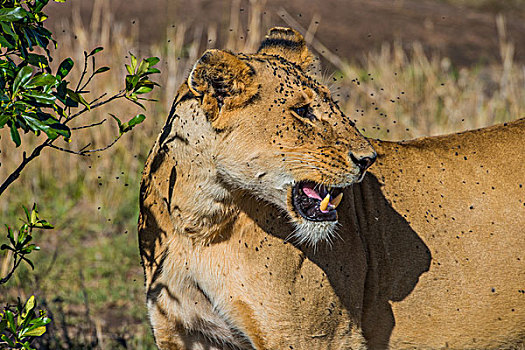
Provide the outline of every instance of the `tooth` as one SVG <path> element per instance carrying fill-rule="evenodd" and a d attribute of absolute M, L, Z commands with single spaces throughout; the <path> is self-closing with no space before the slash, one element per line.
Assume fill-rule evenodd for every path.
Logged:
<path fill-rule="evenodd" d="M 320 210 L 322 211 L 326 211 L 327 208 L 330 201 L 330 194 L 327 194 L 325 198 L 321 201 L 320 206 Z"/>
<path fill-rule="evenodd" d="M 331 201 L 332 206 L 333 204 L 334 209 L 337 208 L 337 207 L 340 203 L 342 199 L 343 195 L 342 191 L 340 194 Z"/>

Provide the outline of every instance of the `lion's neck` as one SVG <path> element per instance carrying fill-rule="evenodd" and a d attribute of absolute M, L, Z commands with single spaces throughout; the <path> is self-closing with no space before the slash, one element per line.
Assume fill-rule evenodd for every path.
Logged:
<path fill-rule="evenodd" d="M 175 110 L 163 133 L 158 142 L 159 150 L 172 158 L 167 162 L 174 165 L 170 172 L 168 188 L 169 210 L 175 231 L 204 242 L 209 242 L 228 234 L 228 229 L 238 213 L 238 208 L 234 205 L 229 191 L 218 179 L 216 171 L 213 141 L 206 136 L 214 133 L 197 101 L 190 100 L 181 103 Z"/>

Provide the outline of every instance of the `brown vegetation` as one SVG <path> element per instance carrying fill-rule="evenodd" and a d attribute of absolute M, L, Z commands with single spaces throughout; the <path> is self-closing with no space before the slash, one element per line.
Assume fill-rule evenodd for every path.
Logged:
<path fill-rule="evenodd" d="M 272 0 L 223 0 L 219 1 L 201 0 L 184 1 L 180 0 L 154 0 L 150 1 L 134 0 L 107 0 L 102 3 L 110 10 L 105 13 L 114 22 L 136 31 L 138 42 L 145 47 L 154 43 L 161 43 L 166 38 L 166 28 L 182 24 L 193 29 L 206 31 L 211 25 L 218 29 L 216 46 L 224 47 L 231 33 L 235 33 L 237 21 L 245 27 L 250 20 L 250 7 L 254 5 L 261 9 L 262 29 L 263 33 L 272 26 L 287 24 L 278 11 L 282 8 L 305 29 L 313 18 L 320 23 L 315 36 L 340 56 L 351 61 L 364 62 L 364 56 L 370 51 L 378 51 L 385 42 L 391 44 L 396 42 L 409 50 L 412 42 L 420 42 L 426 54 L 437 54 L 450 58 L 453 64 L 458 66 L 500 61 L 495 17 L 499 13 L 505 14 L 508 24 L 508 36 L 516 45 L 516 60 L 523 62 L 525 58 L 525 0 L 398 0 L 394 1 L 374 0 L 332 0 L 316 1 L 290 0 L 286 1 Z M 73 11 L 79 10 L 84 23 L 88 24 L 94 9 L 92 1 L 70 1 L 65 4 L 55 4 L 56 15 L 50 19 L 52 25 L 64 18 L 70 18 Z M 231 12 L 232 5 L 238 12 Z M 191 37 L 191 31 L 186 38 Z M 70 33 L 75 31 L 69 28 Z"/>

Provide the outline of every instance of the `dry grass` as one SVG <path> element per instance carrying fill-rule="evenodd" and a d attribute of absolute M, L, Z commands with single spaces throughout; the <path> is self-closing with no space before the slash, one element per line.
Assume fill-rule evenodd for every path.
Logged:
<path fill-rule="evenodd" d="M 500 36 L 502 64 L 493 66 L 480 66 L 456 69 L 447 58 L 433 57 L 429 58 L 424 55 L 421 45 L 413 43 L 411 52 L 406 53 L 397 44 L 392 48 L 386 44 L 379 54 L 369 54 L 366 58 L 364 67 L 345 66 L 345 76 L 354 79 L 354 86 L 346 89 L 349 93 L 341 104 L 348 113 L 354 113 L 359 125 L 366 129 L 365 133 L 379 138 L 390 139 L 410 138 L 447 133 L 482 127 L 525 116 L 525 66 L 513 64 L 513 44 L 506 41 L 504 17 L 498 16 L 497 20 Z M 355 84 L 359 84 L 356 90 Z"/>
<path fill-rule="evenodd" d="M 82 25 L 78 14 L 63 22 L 64 31 L 56 31 L 56 37 L 60 45 L 56 52 L 57 64 L 65 57 L 73 57 L 76 62 L 81 62 L 84 50 L 105 46 L 98 61 L 113 68 L 91 87 L 92 92 L 116 92 L 121 88 L 125 73 L 123 67 L 129 50 L 142 56 L 153 55 L 160 57 L 162 74 L 159 78 L 162 87 L 155 97 L 161 102 L 148 105 L 148 118 L 143 125 L 127 135 L 106 153 L 85 158 L 48 150 L 27 168 L 20 179 L 4 194 L 0 203 L 1 223 L 15 224 L 21 204 L 40 203 L 41 214 L 56 225 L 56 230 L 36 237 L 43 250 L 36 254 L 39 277 L 23 270 L 2 296 L 37 294 L 56 315 L 65 315 L 63 320 L 65 332 L 56 316 L 54 334 L 62 341 L 67 338 L 74 339 L 78 329 L 89 329 L 99 348 L 112 348 L 113 344 L 125 342 L 130 346 L 144 348 L 152 345 L 143 305 L 142 277 L 135 234 L 139 177 L 147 153 L 164 122 L 176 90 L 187 74 L 192 64 L 207 47 L 213 47 L 220 30 L 212 23 L 189 31 L 184 23 L 166 29 L 166 41 L 159 45 L 139 48 L 137 42 L 139 22 L 129 29 L 115 22 L 105 0 L 95 0 L 92 22 L 87 28 Z M 328 83 L 343 110 L 353 118 L 366 135 L 388 139 L 401 139 L 459 131 L 523 117 L 525 113 L 525 67 L 512 62 L 513 45 L 505 39 L 504 18 L 498 17 L 498 24 L 502 60 L 500 65 L 456 69 L 447 58 L 426 56 L 419 44 L 413 43 L 411 52 L 402 51 L 401 45 L 383 46 L 382 50 L 370 53 L 362 59 L 362 64 L 348 63 L 333 54 L 315 39 L 316 19 L 303 31 L 319 57 L 333 64 L 335 73 L 325 67 L 322 80 Z M 269 26 L 261 14 L 262 4 L 256 0 L 251 3 L 248 28 L 242 28 L 238 15 L 239 0 L 233 0 L 231 23 L 227 48 L 237 52 L 254 52 L 264 34 L 260 30 Z M 14 149 L 5 129 L 0 132 L 1 158 L 0 179 L 4 179 L 21 159 L 21 150 Z M 82 146 L 88 142 L 103 146 L 115 136 L 116 126 L 100 129 L 87 129 L 71 147 Z M 87 119 L 94 121 L 103 120 L 110 111 L 124 118 L 134 115 L 139 111 L 133 105 L 120 103 L 94 112 Z M 34 136 L 27 134 L 22 142 L 29 148 L 35 144 Z"/>

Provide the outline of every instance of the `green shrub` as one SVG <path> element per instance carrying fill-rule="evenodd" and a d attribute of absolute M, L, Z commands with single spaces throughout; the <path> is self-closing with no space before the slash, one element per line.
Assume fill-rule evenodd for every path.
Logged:
<path fill-rule="evenodd" d="M 50 0 L 0 0 L 0 129 L 7 127 L 14 147 L 20 147 L 23 139 L 21 135 L 30 133 L 36 136 L 43 136 L 43 142 L 34 147 L 28 155 L 24 152 L 21 162 L 0 184 L 0 196 L 17 179 L 24 168 L 47 148 L 83 156 L 105 150 L 112 146 L 125 134 L 144 121 L 145 115 L 139 114 L 122 123 L 118 116 L 110 114 L 117 124 L 118 132 L 110 143 L 97 148 L 92 147 L 90 143 L 79 149 L 72 149 L 69 144 L 78 130 L 89 128 L 105 128 L 106 119 L 93 123 L 82 122 L 82 118 L 86 113 L 114 101 L 125 99 L 145 109 L 141 102 L 148 99 L 142 96 L 153 90 L 158 84 L 150 79 L 150 75 L 161 72 L 154 67 L 160 60 L 154 56 L 140 60 L 130 53 L 130 64 L 125 66 L 128 73 L 121 89 L 113 94 L 103 93 L 94 97 L 88 89 L 95 77 L 108 71 L 110 67 L 97 67 L 96 57 L 104 48 L 98 47 L 84 54 L 83 68 L 79 79 L 74 83 L 66 78 L 76 63 L 70 58 L 65 58 L 54 72 L 50 65 L 53 60 L 49 49 L 57 45 L 50 31 L 43 26 L 47 16 L 43 10 Z M 32 340 L 46 332 L 46 325 L 51 321 L 43 310 L 37 310 L 36 298 L 32 296 L 24 303 L 19 298 L 16 305 L 5 305 L 0 315 L 0 347 L 31 349 Z M 46 221 L 39 218 L 35 204 L 30 212 L 24 207 L 26 220 L 17 232 L 7 225 L 7 243 L 1 244 L 1 250 L 6 252 L 5 259 L 12 260 L 10 271 L 4 276 L 0 276 L 0 285 L 7 283 L 21 263 L 25 262 L 34 268 L 33 263 L 27 256 L 39 248 L 32 242 L 32 233 L 34 228 L 49 229 L 53 227 Z M 66 0 L 53 0 L 60 3 Z"/>

